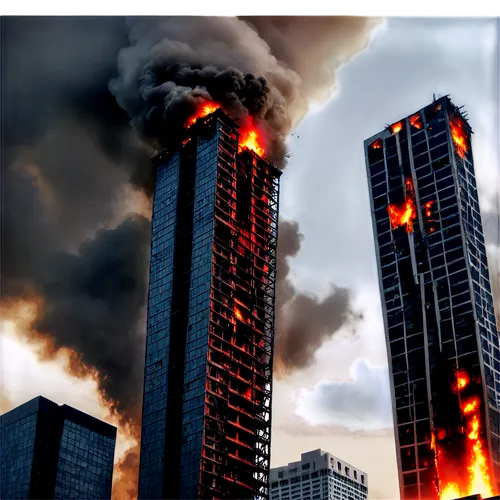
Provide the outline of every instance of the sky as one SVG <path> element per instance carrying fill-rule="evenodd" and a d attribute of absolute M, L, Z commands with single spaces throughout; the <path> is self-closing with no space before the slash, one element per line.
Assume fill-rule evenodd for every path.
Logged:
<path fill-rule="evenodd" d="M 327 294 L 330 283 L 350 288 L 354 294 L 356 308 L 363 313 L 363 320 L 353 328 L 345 328 L 331 336 L 319 349 L 311 366 L 274 383 L 271 466 L 279 466 L 299 459 L 301 452 L 322 448 L 363 470 L 368 474 L 370 498 L 394 499 L 398 497 L 397 473 L 385 342 L 381 312 L 363 149 L 363 141 L 392 123 L 427 105 L 436 96 L 450 94 L 456 105 L 464 105 L 475 133 L 472 144 L 482 213 L 493 212 L 500 191 L 498 97 L 498 25 L 496 20 L 388 19 L 374 32 L 370 46 L 343 66 L 337 73 L 337 86 L 330 100 L 314 108 L 288 140 L 292 155 L 281 181 L 280 213 L 282 217 L 298 221 L 304 237 L 299 255 L 290 260 L 292 281 L 300 291 L 319 296 Z M 41 394 L 61 404 L 66 403 L 109 421 L 109 412 L 99 399 L 95 380 L 90 376 L 83 379 L 69 376 L 64 369 L 67 360 L 40 361 L 32 345 L 22 345 L 16 338 L 15 325 L 3 321 L 0 342 L 2 362 L 0 373 L 6 401 L 0 400 L 0 410 L 7 410 Z M 491 243 L 488 254 L 498 259 L 489 266 L 499 266 L 500 251 Z M 119 441 L 118 456 L 126 449 L 128 442 L 123 437 Z M 486 238 L 494 242 L 497 238 L 491 229 Z"/>

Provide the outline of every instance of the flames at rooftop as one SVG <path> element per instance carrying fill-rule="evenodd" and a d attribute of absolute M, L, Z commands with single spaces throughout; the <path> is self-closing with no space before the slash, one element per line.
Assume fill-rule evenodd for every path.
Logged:
<path fill-rule="evenodd" d="M 238 145 L 238 152 L 240 153 L 246 150 L 251 151 L 255 153 L 263 159 L 265 155 L 263 132 L 256 125 L 254 120 L 251 116 L 247 116 L 240 122 Z M 222 109 L 221 105 L 212 101 L 200 104 L 196 111 L 188 120 L 185 126 L 186 130 L 190 128 L 200 119 L 206 118 L 220 109 Z M 189 138 L 184 141 L 187 142 Z"/>

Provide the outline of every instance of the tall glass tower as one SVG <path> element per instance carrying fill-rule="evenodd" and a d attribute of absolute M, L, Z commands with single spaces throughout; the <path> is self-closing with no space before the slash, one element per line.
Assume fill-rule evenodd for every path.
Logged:
<path fill-rule="evenodd" d="M 238 126 L 220 109 L 190 126 L 173 147 L 157 156 L 152 226 L 152 237 L 139 489 L 139 497 L 148 499 L 239 498 L 268 498 L 268 483 L 270 452 L 272 373 L 274 330 L 274 305 L 279 181 L 280 171 L 253 152 L 240 146 Z"/>
<path fill-rule="evenodd" d="M 470 139 L 472 131 L 464 116 L 448 97 L 443 97 L 365 141 L 365 152 L 391 383 L 396 444 L 401 496 L 406 499 L 454 498 L 479 493 L 486 497 L 500 492 L 500 361 L 499 334 L 496 326 L 474 170 Z"/>

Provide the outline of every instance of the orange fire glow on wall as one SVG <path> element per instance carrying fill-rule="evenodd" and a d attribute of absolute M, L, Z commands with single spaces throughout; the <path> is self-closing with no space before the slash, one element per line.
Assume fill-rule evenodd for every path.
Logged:
<path fill-rule="evenodd" d="M 410 179 L 407 179 L 405 184 L 406 190 L 406 201 L 403 203 L 398 205 L 392 204 L 388 205 L 388 212 L 392 228 L 395 229 L 401 226 L 406 226 L 406 231 L 410 233 L 413 232 L 413 221 L 416 217 L 416 213 L 413 190 L 413 185 Z"/>
<path fill-rule="evenodd" d="M 409 119 L 411 126 L 415 127 L 416 129 L 421 130 L 423 126 L 422 123 L 421 117 L 419 113 L 415 113 L 417 114 L 411 116 Z"/>
<path fill-rule="evenodd" d="M 481 424 L 480 401 L 479 397 L 474 397 L 461 401 L 460 406 L 465 421 L 466 457 L 464 457 L 464 464 L 467 468 L 468 476 L 465 483 L 458 479 L 458 472 L 455 465 L 448 467 L 447 474 L 456 470 L 457 480 L 449 480 L 439 485 L 439 500 L 453 500 L 461 497 L 478 494 L 485 498 L 494 496 L 494 492 L 488 466 L 488 462 L 481 437 Z M 470 383 L 470 377 L 462 370 L 457 375 L 456 380 L 453 384 L 452 390 L 459 395 Z M 439 478 L 441 472 L 447 465 L 440 463 L 441 452 L 432 434 L 431 447 L 435 453 L 436 470 Z"/>
<path fill-rule="evenodd" d="M 401 121 L 396 123 L 391 126 L 391 131 L 393 134 L 397 134 L 398 133 L 402 130 L 403 126 L 403 122 Z"/>
<path fill-rule="evenodd" d="M 203 118 L 214 112 L 222 106 L 214 102 L 207 102 L 199 107 L 194 116 L 189 119 L 187 123 L 187 127 L 192 126 L 199 118 Z"/>
<path fill-rule="evenodd" d="M 467 135 L 465 130 L 464 123 L 462 119 L 458 117 L 450 117 L 450 128 L 452 137 L 455 147 L 457 153 L 463 160 L 465 157 L 465 153 L 468 152 Z"/>
<path fill-rule="evenodd" d="M 239 152 L 245 149 L 250 150 L 254 152 L 261 157 L 264 157 L 264 149 L 262 146 L 262 142 L 261 137 L 259 132 L 254 125 L 252 120 L 248 117 L 247 123 L 240 129 L 239 148 Z"/>

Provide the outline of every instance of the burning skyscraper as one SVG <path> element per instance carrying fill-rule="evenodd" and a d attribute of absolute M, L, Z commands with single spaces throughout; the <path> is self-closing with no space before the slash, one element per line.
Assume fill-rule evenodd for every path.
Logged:
<path fill-rule="evenodd" d="M 499 334 L 496 327 L 471 148 L 471 128 L 464 116 L 448 97 L 443 97 L 365 141 L 365 151 L 390 374 L 401 497 L 405 499 L 449 499 L 475 494 L 490 496 L 500 491 L 500 361 Z"/>
<path fill-rule="evenodd" d="M 156 178 L 154 195 L 145 374 L 139 487 L 139 498 L 268 498 L 268 480 L 270 461 L 271 406 L 278 201 L 280 171 L 262 158 L 263 152 L 257 131 L 249 120 L 241 128 L 216 105 L 206 104 L 187 124 L 182 135 L 172 140 L 172 145 L 155 158 Z"/>

